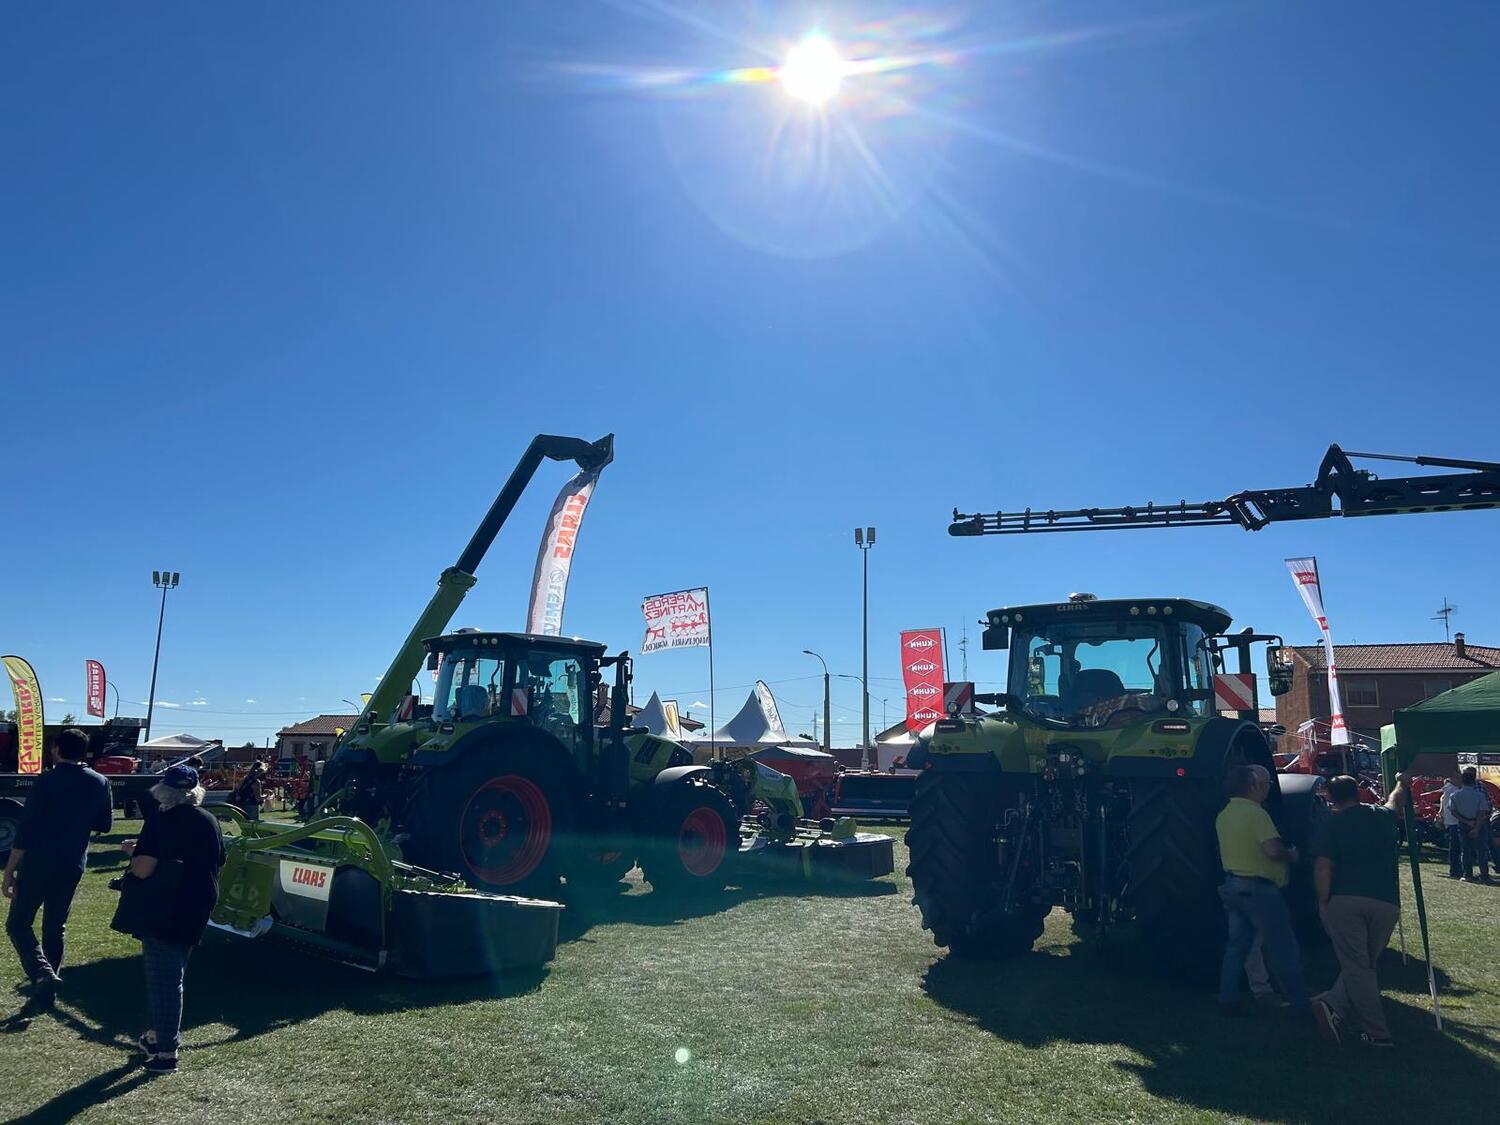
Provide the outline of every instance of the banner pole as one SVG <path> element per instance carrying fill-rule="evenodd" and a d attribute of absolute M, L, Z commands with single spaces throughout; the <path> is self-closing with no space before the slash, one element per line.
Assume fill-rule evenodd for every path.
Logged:
<path fill-rule="evenodd" d="M 710 685 L 709 690 L 710 698 L 709 702 L 710 714 L 710 738 L 711 758 L 719 761 L 719 753 L 716 741 L 715 697 L 714 678 L 713 634 L 711 608 L 709 590 L 705 585 L 705 613 L 708 619 L 708 656 Z"/>
<path fill-rule="evenodd" d="M 1420 843 L 1413 798 L 1408 787 L 1405 792 L 1405 814 L 1408 849 L 1412 874 L 1414 895 L 1427 970 L 1429 993 L 1432 1001 L 1436 1028 L 1442 1032 L 1442 1018 L 1430 947 L 1429 932 L 1420 874 Z"/>

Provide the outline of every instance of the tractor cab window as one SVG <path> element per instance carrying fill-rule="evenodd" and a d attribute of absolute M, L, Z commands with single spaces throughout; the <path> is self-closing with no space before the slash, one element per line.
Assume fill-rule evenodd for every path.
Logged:
<path fill-rule="evenodd" d="M 1020 631 L 1012 647 L 1013 659 L 1010 694 L 1020 701 L 1021 709 L 1031 716 L 1079 728 L 1103 727 L 1118 716 L 1161 710 L 1176 693 L 1164 657 L 1163 630 L 1153 622 L 1056 622 L 1033 632 Z"/>
<path fill-rule="evenodd" d="M 543 653 L 531 653 L 517 663 L 516 689 L 526 691 L 526 704 L 532 724 L 552 734 L 571 750 L 580 752 L 586 749 L 586 740 L 592 723 L 584 720 L 584 696 L 587 691 L 583 672 L 578 659 Z"/>
<path fill-rule="evenodd" d="M 465 722 L 507 714 L 504 697 L 504 662 L 495 656 L 460 650 L 444 654 L 438 674 L 433 717 L 436 722 Z"/>
<path fill-rule="evenodd" d="M 1206 716 L 1211 713 L 1213 705 L 1213 680 L 1214 668 L 1212 654 L 1208 648 L 1206 636 L 1202 628 L 1194 624 L 1180 624 L 1178 628 L 1182 649 L 1180 658 L 1185 674 L 1184 678 L 1191 693 L 1189 706 L 1194 714 Z"/>

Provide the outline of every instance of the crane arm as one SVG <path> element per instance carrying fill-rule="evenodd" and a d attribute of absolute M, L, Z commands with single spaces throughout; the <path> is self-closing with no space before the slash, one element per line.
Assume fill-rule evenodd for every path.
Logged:
<path fill-rule="evenodd" d="M 997 511 L 964 514 L 955 509 L 948 533 L 955 536 L 1040 533 L 1184 526 L 1235 525 L 1254 532 L 1274 522 L 1310 519 L 1500 508 L 1500 463 L 1424 456 L 1416 457 L 1347 452 L 1332 444 L 1321 463 L 1316 481 L 1308 486 L 1240 492 L 1222 500 L 1161 505 L 1151 502 L 1136 507 Z M 1462 472 L 1383 479 L 1353 465 L 1351 458 L 1402 461 L 1426 467 L 1455 468 Z"/>
<path fill-rule="evenodd" d="M 473 574 L 544 460 L 572 461 L 585 471 L 599 470 L 611 462 L 613 455 L 613 434 L 592 442 L 570 437 L 539 435 L 533 439 L 456 562 L 439 576 L 438 588 L 396 654 L 356 723 L 356 728 L 366 727 L 373 721 L 383 721 L 410 690 L 412 680 L 422 669 L 424 640 L 443 632 L 476 579 Z"/>

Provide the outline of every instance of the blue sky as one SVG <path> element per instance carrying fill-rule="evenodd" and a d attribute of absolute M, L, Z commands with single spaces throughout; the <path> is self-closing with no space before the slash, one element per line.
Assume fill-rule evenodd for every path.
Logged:
<path fill-rule="evenodd" d="M 1500 159 L 1493 138 L 1500 9 L 1481 4 L 865 4 L 545 4 L 334 4 L 254 6 L 25 4 L 8 6 L 0 49 L 5 175 L 0 178 L 0 354 L 11 533 L 0 566 L 0 649 L 32 658 L 53 714 L 82 709 L 84 658 L 101 658 L 126 701 L 146 698 L 157 604 L 151 569 L 182 572 L 166 614 L 156 728 L 243 741 L 367 691 L 533 433 L 617 434 L 617 458 L 597 490 L 575 566 L 566 627 L 619 648 L 639 646 L 641 595 L 706 582 L 713 591 L 721 723 L 758 676 L 774 682 L 790 727 L 806 730 L 819 699 L 817 648 L 837 672 L 859 672 L 859 560 L 850 529 L 871 523 L 871 692 L 899 709 L 897 630 L 972 622 L 988 607 L 1066 595 L 1184 594 L 1223 603 L 1243 623 L 1307 643 L 1315 634 L 1280 560 L 1318 555 L 1336 640 L 1440 640 L 1432 614 L 1446 595 L 1474 643 L 1500 643 L 1494 584 L 1500 517 L 1494 513 L 1111 536 L 949 539 L 949 510 L 1217 498 L 1243 488 L 1307 483 L 1330 440 L 1355 449 L 1500 459 L 1495 327 Z M 519 628 L 537 539 L 561 470 L 539 481 L 490 555 L 455 624 Z M 821 115 L 789 100 L 777 83 L 717 81 L 727 69 L 773 65 L 815 28 L 847 54 L 902 64 L 849 77 Z M 641 658 L 637 691 L 707 701 L 706 660 L 693 651 Z M 836 739 L 857 735 L 858 686 L 835 680 Z M 970 676 L 995 680 L 1000 662 L 974 644 Z"/>

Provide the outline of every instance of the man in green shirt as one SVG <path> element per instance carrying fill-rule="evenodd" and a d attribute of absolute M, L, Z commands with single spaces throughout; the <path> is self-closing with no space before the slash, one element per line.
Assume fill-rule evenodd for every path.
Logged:
<path fill-rule="evenodd" d="M 1303 980 L 1300 949 L 1281 890 L 1288 882 L 1288 865 L 1298 860 L 1297 848 L 1286 845 L 1263 804 L 1271 790 L 1271 774 L 1261 766 L 1245 765 L 1232 769 L 1227 780 L 1231 798 L 1216 819 L 1215 827 L 1226 880 L 1218 890 L 1226 912 L 1227 936 L 1220 973 L 1219 1005 L 1229 1015 L 1239 1010 L 1240 984 L 1247 958 L 1258 937 L 1269 966 L 1290 1007 L 1305 1013 L 1309 1003 Z"/>
<path fill-rule="evenodd" d="M 1383 806 L 1360 804 L 1358 782 L 1347 774 L 1328 781 L 1327 792 L 1333 811 L 1314 842 L 1314 880 L 1322 920 L 1339 961 L 1341 973 L 1331 990 L 1313 999 L 1313 1014 L 1324 1037 L 1335 1043 L 1341 1041 L 1343 1023 L 1352 1009 L 1361 1027 L 1360 1042 L 1373 1047 L 1391 1048 L 1392 1042 L 1382 1009 L 1376 964 L 1400 918 L 1397 849 L 1396 809 L 1403 808 L 1408 785 L 1405 775 L 1398 775 L 1396 786 Z"/>

